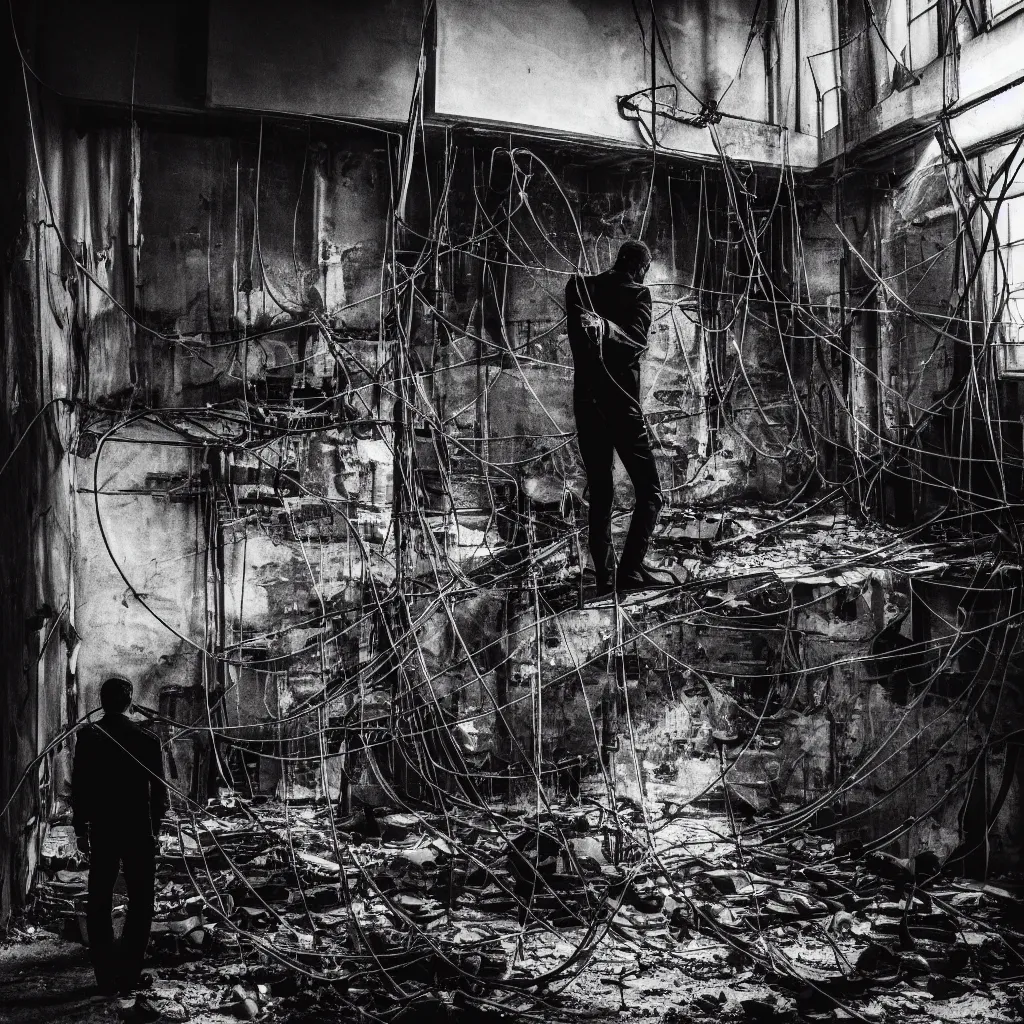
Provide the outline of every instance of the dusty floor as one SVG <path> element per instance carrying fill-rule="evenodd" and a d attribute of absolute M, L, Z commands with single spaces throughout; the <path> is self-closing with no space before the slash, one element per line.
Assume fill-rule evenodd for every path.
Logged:
<path fill-rule="evenodd" d="M 97 993 L 85 946 L 51 937 L 33 941 L 7 944 L 0 948 L 0 1020 L 28 1024 L 39 1022 L 56 1022 L 78 1024 L 115 1021 L 119 1019 L 114 1001 L 101 998 Z"/>
<path fill-rule="evenodd" d="M 1007 1001 L 1005 993 L 965 992 L 952 999 L 937 999 L 925 988 L 907 989 L 860 1004 L 854 1012 L 798 1012 L 795 1006 L 730 962 L 727 951 L 697 944 L 681 956 L 650 956 L 637 949 L 608 951 L 595 958 L 589 971 L 566 990 L 564 1004 L 545 1020 L 639 1021 L 658 1018 L 668 1022 L 728 1020 L 827 1020 L 860 1019 L 871 1021 L 1021 1021 L 1020 999 Z M 154 993 L 141 1008 L 130 1000 L 106 999 L 97 995 L 84 946 L 43 933 L 43 938 L 0 946 L 0 1020 L 5 1024 L 116 1024 L 158 1020 L 211 1024 L 245 1016 L 240 1010 L 202 1010 L 194 996 L 190 999 L 185 987 L 158 977 Z M 326 1006 L 320 1012 L 312 1008 L 259 1014 L 264 1019 L 295 1023 L 346 1019 Z M 448 1013 L 434 1001 L 427 999 L 416 1014 L 421 1024 L 429 1020 L 473 1020 L 475 1013 Z M 550 948 L 555 957 L 569 953 L 571 934 L 564 943 Z M 493 1020 L 510 1018 L 496 1013 Z"/>
<path fill-rule="evenodd" d="M 76 923 L 88 877 L 79 869 L 50 870 L 37 887 L 30 915 L 13 928 L 0 952 L 0 1022 L 164 1021 L 203 1024 L 250 1018 L 293 1024 L 347 1020 L 438 1021 L 723 1021 L 1020 1021 L 1024 967 L 1019 885 L 987 885 L 947 875 L 922 875 L 920 865 L 875 853 L 837 850 L 831 841 L 810 835 L 781 842 L 728 833 L 728 822 L 700 812 L 654 821 L 646 853 L 634 843 L 628 885 L 622 867 L 607 860 L 607 845 L 582 813 L 563 821 L 566 848 L 578 862 L 576 875 L 540 861 L 545 890 L 526 897 L 537 915 L 525 931 L 517 914 L 517 861 L 500 835 L 466 818 L 440 837 L 441 820 L 398 814 L 382 819 L 383 838 L 345 833 L 349 900 L 341 891 L 322 809 L 263 807 L 257 816 L 235 805 L 164 838 L 150 964 L 156 982 L 138 1003 L 98 997 Z M 288 824 L 290 861 L 273 854 L 283 824 Z M 482 866 L 475 874 L 458 875 L 464 853 Z M 248 859 L 245 876 L 226 858 L 229 850 Z"/>
<path fill-rule="evenodd" d="M 86 947 L 80 943 L 67 940 L 47 932 L 38 932 L 33 937 L 3 944 L 0 948 L 0 1022 L 15 1024 L 110 1024 L 154 1019 L 154 1012 L 136 1006 L 136 1000 L 104 998 L 97 991 Z M 186 1020 L 206 1024 L 227 1019 L 223 1012 L 201 1012 L 181 1000 L 177 1014 L 167 1003 L 172 1002 L 179 986 L 169 985 L 158 979 L 151 998 L 147 1001 L 165 1021 Z"/>

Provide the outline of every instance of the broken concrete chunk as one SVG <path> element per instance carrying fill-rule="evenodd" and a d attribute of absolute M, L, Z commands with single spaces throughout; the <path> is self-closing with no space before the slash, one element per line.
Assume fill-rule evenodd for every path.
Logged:
<path fill-rule="evenodd" d="M 151 925 L 151 934 L 167 933 L 178 936 L 184 936 L 193 931 L 202 928 L 203 921 L 201 915 L 194 915 L 186 918 L 175 920 L 153 921 Z"/>
<path fill-rule="evenodd" d="M 721 893 L 729 894 L 752 893 L 756 891 L 764 892 L 767 888 L 765 879 L 747 872 L 735 870 L 721 869 L 706 872 L 706 876 Z"/>
<path fill-rule="evenodd" d="M 415 847 L 417 848 L 403 849 L 395 851 L 394 856 L 395 861 L 403 862 L 420 866 L 435 865 L 437 858 L 437 850 L 430 847 Z"/>
<path fill-rule="evenodd" d="M 915 876 L 909 860 L 897 857 L 880 851 L 875 851 L 868 854 L 865 860 L 865 864 L 868 870 L 880 877 L 890 881 L 908 883 L 913 882 Z"/>
<path fill-rule="evenodd" d="M 377 819 L 380 827 L 382 840 L 386 842 L 400 841 L 406 838 L 414 831 L 418 831 L 422 825 L 420 821 L 414 814 L 400 813 L 383 816 Z"/>
<path fill-rule="evenodd" d="M 586 858 L 595 862 L 600 865 L 608 864 L 605 856 L 602 843 L 597 839 L 590 837 L 576 837 L 569 840 L 570 847 L 577 858 Z"/>

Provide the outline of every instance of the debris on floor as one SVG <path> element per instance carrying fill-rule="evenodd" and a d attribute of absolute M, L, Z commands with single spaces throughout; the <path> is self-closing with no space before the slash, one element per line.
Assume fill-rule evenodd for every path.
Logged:
<path fill-rule="evenodd" d="M 433 813 L 378 809 L 376 836 L 366 835 L 366 815 L 341 819 L 325 804 L 287 805 L 231 798 L 199 818 L 180 818 L 161 836 L 156 912 L 149 955 L 157 981 L 138 1001 L 151 1020 L 189 1021 L 211 1012 L 243 1019 L 411 1018 L 479 1020 L 523 1011 L 547 1020 L 663 1018 L 667 1020 L 912 1020 L 1019 1019 L 1024 979 L 1018 924 L 1024 919 L 1019 879 L 984 885 L 947 874 L 934 854 L 905 859 L 803 829 L 773 840 L 770 816 L 741 827 L 734 818 L 688 808 L 657 812 L 620 799 L 613 813 L 587 801 L 530 812 L 455 806 Z M 57 935 L 82 943 L 87 874 L 76 853 L 52 846 L 26 918 L 12 934 L 26 943 Z"/>

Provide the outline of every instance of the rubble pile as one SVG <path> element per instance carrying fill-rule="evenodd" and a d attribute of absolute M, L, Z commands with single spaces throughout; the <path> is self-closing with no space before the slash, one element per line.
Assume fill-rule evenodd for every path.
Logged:
<path fill-rule="evenodd" d="M 620 798 L 612 810 L 587 801 L 538 810 L 451 807 L 432 812 L 377 808 L 340 820 L 326 804 L 289 805 L 233 798 L 211 805 L 203 818 L 179 818 L 161 837 L 151 955 L 158 979 L 148 999 L 163 1019 L 183 1021 L 214 1011 L 245 1019 L 487 1019 L 624 1019 L 657 1015 L 669 1020 L 838 1020 L 1019 1019 L 1024 966 L 1019 931 L 1022 903 L 1012 880 L 1001 886 L 957 879 L 927 850 L 910 860 L 806 831 L 774 838 L 765 819 L 742 831 L 732 817 L 688 809 L 652 810 Z M 50 839 L 31 910 L 34 925 L 83 942 L 87 872 L 59 828 Z"/>

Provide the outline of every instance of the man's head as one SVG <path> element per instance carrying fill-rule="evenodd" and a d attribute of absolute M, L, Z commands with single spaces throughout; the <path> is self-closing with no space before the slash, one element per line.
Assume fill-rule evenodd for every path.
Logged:
<path fill-rule="evenodd" d="M 651 253 L 647 245 L 641 241 L 633 240 L 627 240 L 620 246 L 614 265 L 615 269 L 624 272 L 633 280 L 638 283 L 643 281 L 652 260 Z"/>
<path fill-rule="evenodd" d="M 123 714 L 131 704 L 133 693 L 133 684 L 122 677 L 110 677 L 101 685 L 100 698 L 102 709 L 108 714 Z"/>

